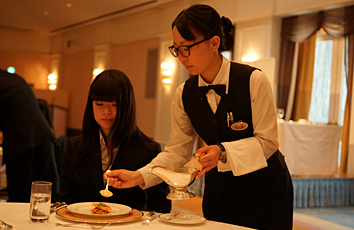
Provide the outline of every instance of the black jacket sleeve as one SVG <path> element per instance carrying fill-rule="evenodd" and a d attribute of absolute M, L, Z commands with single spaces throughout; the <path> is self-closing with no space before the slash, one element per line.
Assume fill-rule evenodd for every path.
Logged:
<path fill-rule="evenodd" d="M 80 198 L 79 191 L 77 187 L 77 185 L 73 172 L 71 165 L 72 159 L 73 154 L 81 140 L 81 136 L 78 137 L 68 138 L 67 146 L 62 162 L 61 178 L 60 195 L 60 200 L 61 202 L 65 202 L 69 204 L 73 203 L 80 202 Z"/>

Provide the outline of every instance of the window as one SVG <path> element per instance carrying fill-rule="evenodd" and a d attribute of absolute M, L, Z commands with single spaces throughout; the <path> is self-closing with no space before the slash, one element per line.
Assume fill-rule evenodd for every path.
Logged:
<path fill-rule="evenodd" d="M 313 123 L 336 124 L 343 125 L 344 109 L 347 92 L 346 79 L 346 72 L 344 66 L 344 38 L 337 38 L 329 36 L 322 31 L 317 33 L 316 41 L 314 71 L 309 119 Z"/>

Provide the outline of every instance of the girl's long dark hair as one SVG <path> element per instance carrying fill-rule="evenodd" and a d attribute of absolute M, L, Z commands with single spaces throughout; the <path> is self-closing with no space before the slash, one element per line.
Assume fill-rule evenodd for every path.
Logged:
<path fill-rule="evenodd" d="M 175 19 L 172 24 L 172 30 L 174 26 L 175 26 L 183 38 L 189 41 L 195 41 L 195 33 L 203 35 L 206 40 L 215 36 L 220 36 L 220 45 L 218 51 L 220 52 L 229 50 L 233 47 L 234 39 L 232 34 L 234 27 L 231 22 L 227 17 L 220 17 L 219 13 L 213 8 L 207 5 L 197 4 L 189 7 L 181 12 Z"/>
<path fill-rule="evenodd" d="M 116 117 L 110 132 L 106 138 L 106 145 L 110 159 L 109 166 L 112 162 L 113 158 L 113 149 L 119 146 L 123 146 L 132 139 L 140 137 L 144 139 L 148 139 L 138 128 L 136 120 L 136 109 L 134 93 L 132 85 L 128 77 L 122 71 L 110 69 L 104 71 L 98 75 L 91 84 L 84 114 L 82 128 L 82 140 L 77 150 L 73 155 L 72 166 L 75 176 L 79 177 L 77 173 L 80 165 L 88 156 L 95 154 L 101 154 L 99 148 L 97 148 L 97 143 L 99 143 L 99 131 L 100 127 L 94 118 L 93 107 L 93 101 L 100 100 L 98 101 L 116 102 L 117 106 L 117 112 Z"/>

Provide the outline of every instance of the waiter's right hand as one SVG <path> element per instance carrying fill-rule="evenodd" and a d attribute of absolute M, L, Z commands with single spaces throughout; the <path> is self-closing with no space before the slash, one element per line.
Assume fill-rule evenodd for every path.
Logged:
<path fill-rule="evenodd" d="M 220 157 L 221 151 L 220 147 L 216 145 L 209 145 L 211 146 L 206 146 L 199 149 L 197 151 L 195 155 L 195 156 L 198 160 L 198 161 L 202 166 L 203 167 L 196 177 L 196 178 L 200 178 L 201 177 L 207 172 L 218 165 L 218 161 Z"/>

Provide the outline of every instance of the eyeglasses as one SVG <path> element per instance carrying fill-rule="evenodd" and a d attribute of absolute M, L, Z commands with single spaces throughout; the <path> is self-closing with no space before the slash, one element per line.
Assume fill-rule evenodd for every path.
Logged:
<path fill-rule="evenodd" d="M 179 53 L 184 57 L 189 57 L 190 55 L 190 48 L 192 48 L 192 47 L 202 43 L 203 42 L 208 40 L 211 38 L 208 38 L 203 40 L 188 46 L 184 45 L 181 46 L 177 48 L 173 45 L 169 47 L 168 46 L 169 50 L 174 57 L 178 57 L 178 53 Z"/>

